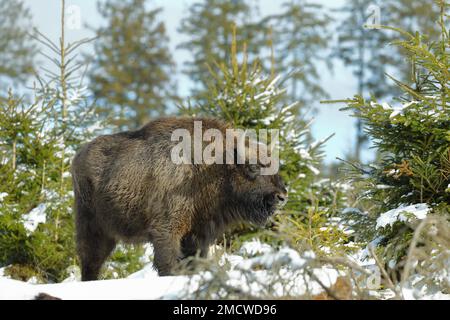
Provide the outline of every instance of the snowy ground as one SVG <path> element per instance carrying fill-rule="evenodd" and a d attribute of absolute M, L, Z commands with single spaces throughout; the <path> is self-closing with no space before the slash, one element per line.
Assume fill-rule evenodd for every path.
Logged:
<path fill-rule="evenodd" d="M 4 277 L 0 268 L 0 299 L 34 299 L 40 292 L 63 299 L 180 299 L 187 298 L 207 282 L 213 280 L 213 275 L 209 270 L 192 276 L 181 276 L 159 277 L 150 262 L 146 267 L 124 279 L 95 281 L 89 282 L 79 282 L 79 277 L 74 274 L 62 283 L 54 284 L 35 284 L 33 280 L 25 282 L 9 279 Z M 294 292 L 298 295 L 304 295 L 306 290 L 318 294 L 323 291 L 318 284 L 310 283 L 306 284 L 307 279 L 300 275 L 300 270 L 309 259 L 314 257 L 312 253 L 306 253 L 303 258 L 294 250 L 285 247 L 276 251 L 267 244 L 263 244 L 258 241 L 244 243 L 238 255 L 222 254 L 218 262 L 219 266 L 227 265 L 226 280 L 227 285 L 238 288 L 243 291 L 256 296 L 266 288 L 261 287 L 270 282 L 274 282 L 280 279 L 291 279 L 295 276 L 295 289 L 290 288 L 290 292 Z M 314 271 L 316 276 L 322 280 L 327 286 L 331 286 L 339 275 L 335 269 L 322 268 Z M 287 291 L 280 285 L 271 287 L 275 295 L 282 296 Z M 277 269 L 276 275 L 269 271 L 273 266 L 282 264 L 287 267 Z M 263 270 L 252 271 L 252 268 L 257 265 Z M 252 274 L 252 278 L 248 278 L 248 274 Z"/>
<path fill-rule="evenodd" d="M 0 299 L 33 299 L 40 293 L 45 293 L 63 299 L 77 300 L 81 299 L 86 300 L 101 300 L 99 299 L 114 300 L 161 299 L 177 299 L 177 293 L 181 291 L 188 282 L 188 278 L 179 276 L 175 277 L 156 277 L 140 279 L 129 279 L 107 280 L 87 282 L 71 282 L 55 284 L 36 285 L 14 280 L 6 279 L 0 279 Z"/>
<path fill-rule="evenodd" d="M 141 270 L 124 279 L 80 282 L 76 272 L 62 283 L 54 284 L 35 284 L 32 280 L 27 283 L 6 278 L 0 268 L 0 299 L 34 299 L 40 292 L 63 299 L 77 300 L 81 299 L 94 300 L 99 299 L 116 300 L 121 299 L 128 300 L 151 299 L 190 299 L 203 296 L 199 291 L 210 290 L 208 297 L 215 298 L 222 298 L 225 291 L 222 286 L 236 289 L 252 297 L 268 297 L 280 298 L 289 296 L 302 298 L 306 296 L 313 297 L 324 293 L 323 285 L 330 289 L 336 283 L 338 278 L 345 275 L 343 271 L 339 271 L 332 267 L 324 265 L 311 267 L 310 262 L 314 262 L 315 257 L 313 252 L 306 252 L 301 255 L 296 251 L 286 247 L 276 250 L 268 245 L 255 240 L 244 244 L 238 253 L 231 255 L 223 252 L 217 262 L 219 272 L 204 271 L 192 276 L 181 276 L 159 277 L 150 262 Z M 416 290 L 404 288 L 402 294 L 404 299 L 450 299 L 450 295 L 446 295 L 439 292 L 431 294 L 418 294 Z M 374 290 L 372 297 L 380 299 L 388 299 L 394 296 L 392 292 Z M 365 264 L 359 264 L 368 270 L 373 268 L 372 261 L 366 260 Z M 350 258 L 357 262 L 365 255 L 365 251 L 361 251 L 358 255 Z"/>

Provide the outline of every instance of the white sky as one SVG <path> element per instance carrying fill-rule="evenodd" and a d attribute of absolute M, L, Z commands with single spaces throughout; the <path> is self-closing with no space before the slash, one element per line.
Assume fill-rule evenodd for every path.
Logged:
<path fill-rule="evenodd" d="M 318 111 L 313 126 L 313 132 L 315 139 L 322 139 L 333 133 L 336 135 L 325 145 L 326 162 L 332 161 L 337 157 L 343 157 L 352 150 L 355 132 L 353 118 L 338 110 L 342 106 L 334 105 L 321 105 L 317 104 Z M 183 36 L 178 33 L 177 29 L 181 20 L 185 15 L 190 4 L 197 0 L 154 0 L 155 5 L 163 8 L 161 18 L 165 23 L 170 38 L 172 51 L 179 70 L 182 68 L 183 62 L 189 59 L 189 53 L 184 50 L 175 50 L 176 45 L 183 41 Z M 25 0 L 26 5 L 31 9 L 35 26 L 53 41 L 57 41 L 59 36 L 60 2 L 56 0 Z M 343 67 L 340 63 L 336 63 L 333 74 L 323 66 L 320 73 L 322 77 L 321 84 L 329 94 L 331 99 L 339 99 L 350 98 L 357 92 L 355 79 L 350 70 Z M 96 0 L 66 0 L 66 7 L 73 5 L 80 7 L 82 23 L 81 29 L 75 30 L 66 29 L 66 37 L 69 42 L 92 36 L 92 32 L 86 26 L 96 27 L 102 21 L 96 9 Z M 251 0 L 259 2 L 262 16 L 279 10 L 282 1 L 267 0 Z M 190 83 L 187 77 L 179 73 L 178 78 L 179 94 L 188 95 Z M 316 2 L 324 5 L 329 8 L 338 7 L 344 0 L 317 0 Z"/>

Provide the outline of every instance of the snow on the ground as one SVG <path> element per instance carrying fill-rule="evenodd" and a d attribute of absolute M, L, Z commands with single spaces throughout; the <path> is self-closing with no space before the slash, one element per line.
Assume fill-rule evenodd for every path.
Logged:
<path fill-rule="evenodd" d="M 404 222 L 408 221 L 412 216 L 415 218 L 420 220 L 425 219 L 428 213 L 432 209 L 425 203 L 415 204 L 406 206 L 404 205 L 399 207 L 395 209 L 390 210 L 380 215 L 377 220 L 376 229 L 378 229 L 382 227 L 386 227 L 387 225 L 392 226 L 395 222 L 399 221 Z"/>
<path fill-rule="evenodd" d="M 219 281 L 219 286 L 225 286 L 253 298 L 281 298 L 291 296 L 317 295 L 325 291 L 316 279 L 329 288 L 335 283 L 338 277 L 344 274 L 331 267 L 321 267 L 309 268 L 313 275 L 307 274 L 305 267 L 316 257 L 313 252 L 307 251 L 301 254 L 297 251 L 287 247 L 283 247 L 277 250 L 257 240 L 244 243 L 239 251 L 240 255 L 223 253 L 219 262 L 221 266 L 226 264 L 229 268 L 225 275 L 220 275 L 220 279 L 214 279 L 212 272 L 202 272 L 194 277 L 190 290 L 182 292 L 182 297 L 188 297 L 199 285 L 206 291 L 208 287 L 208 282 Z M 224 292 L 209 292 L 208 298 L 220 299 Z M 216 288 L 218 283 L 211 287 Z"/>
<path fill-rule="evenodd" d="M 70 266 L 67 270 L 67 271 L 69 274 L 69 276 L 64 280 L 61 282 L 65 283 L 79 281 L 81 280 L 81 272 L 78 266 Z"/>
<path fill-rule="evenodd" d="M 143 269 L 125 279 L 79 282 L 79 271 L 76 267 L 69 270 L 70 275 L 63 283 L 53 284 L 34 284 L 0 277 L 0 299 L 32 299 L 41 292 L 63 299 L 182 299 L 188 297 L 208 281 L 213 281 L 214 274 L 208 270 L 192 276 L 179 276 L 159 277 L 149 262 Z M 324 291 L 318 284 L 314 285 L 309 277 L 302 273 L 302 267 L 315 256 L 311 251 L 301 255 L 296 251 L 286 247 L 276 250 L 268 245 L 255 240 L 243 244 L 238 255 L 223 253 L 219 262 L 222 266 L 226 263 L 229 268 L 226 272 L 226 282 L 229 286 L 238 288 L 244 292 L 255 296 L 259 295 L 268 283 L 275 283 L 270 289 L 275 296 L 282 296 L 288 293 L 302 295 L 307 291 L 315 294 Z M 330 286 L 336 281 L 338 274 L 337 270 L 325 268 L 318 268 L 313 270 L 314 276 L 320 279 L 326 285 Z M 287 291 L 278 280 L 290 281 L 295 286 Z M 260 270 L 252 270 L 253 266 Z"/>
<path fill-rule="evenodd" d="M 9 278 L 5 275 L 5 271 L 6 267 L 2 267 L 1 269 L 0 267 L 0 279 L 5 278 Z"/>
<path fill-rule="evenodd" d="M 315 254 L 309 251 L 301 253 L 288 247 L 277 249 L 257 240 L 253 240 L 243 244 L 237 254 L 230 254 L 215 248 L 221 274 L 219 275 L 211 271 L 202 271 L 195 275 L 159 277 L 150 262 L 141 270 L 124 279 L 105 280 L 86 282 L 80 282 L 79 268 L 74 266 L 69 271 L 70 276 L 60 284 L 37 284 L 32 281 L 25 282 L 9 279 L 4 274 L 4 268 L 0 268 L 0 299 L 34 299 L 40 292 L 63 299 L 74 300 L 82 299 L 91 300 L 103 299 L 114 300 L 173 299 L 191 299 L 199 296 L 199 290 L 208 290 L 208 284 L 217 281 L 227 287 L 236 289 L 252 297 L 263 297 L 282 298 L 288 296 L 295 296 L 316 295 L 324 292 L 322 285 L 329 287 L 333 286 L 338 278 L 345 275 L 344 271 L 340 271 L 330 266 L 324 265 L 320 266 L 314 265 Z M 406 287 L 401 290 L 405 299 L 450 299 L 450 295 L 446 295 L 438 292 L 429 293 Z M 367 248 L 349 258 L 362 267 L 369 271 L 375 267 L 374 261 L 367 259 Z M 374 290 L 373 296 L 382 299 L 388 299 L 393 297 L 391 293 L 385 290 Z M 215 298 L 220 298 L 220 294 L 214 285 L 208 297 Z M 149 246 L 145 251 L 151 255 L 153 249 Z"/>
<path fill-rule="evenodd" d="M 309 276 L 299 270 L 293 271 L 286 268 L 282 268 L 276 274 L 267 270 L 258 270 L 245 273 L 238 269 L 229 271 L 226 283 L 227 286 L 238 289 L 252 297 L 268 298 L 263 295 L 267 293 L 268 297 L 279 298 L 290 296 L 316 295 L 323 292 L 322 287 L 314 280 Z M 340 273 L 335 269 L 323 267 L 314 269 L 313 273 L 325 286 L 330 287 L 335 283 Z"/>
<path fill-rule="evenodd" d="M 149 263 L 142 269 L 134 273 L 127 277 L 129 279 L 142 279 L 158 277 L 158 274 L 151 263 Z"/>
<path fill-rule="evenodd" d="M 405 300 L 450 300 L 450 294 L 445 294 L 441 292 L 438 292 L 424 296 L 419 296 L 415 293 L 416 291 L 412 289 L 406 288 L 405 287 L 402 291 L 403 297 Z"/>
<path fill-rule="evenodd" d="M 154 299 L 175 298 L 180 291 L 185 287 L 188 282 L 188 277 L 180 276 L 172 277 L 155 277 L 135 279 L 128 279 L 106 280 L 86 282 L 70 282 L 54 284 L 35 285 L 15 280 L 0 278 L 0 299 L 33 299 L 40 293 L 45 293 L 58 298 L 69 300 L 98 300 L 102 299 L 111 300 L 131 300 Z"/>

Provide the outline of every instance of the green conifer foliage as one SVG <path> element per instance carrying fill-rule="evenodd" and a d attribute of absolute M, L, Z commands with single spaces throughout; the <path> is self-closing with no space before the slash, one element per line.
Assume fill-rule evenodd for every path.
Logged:
<path fill-rule="evenodd" d="M 372 209 L 365 214 L 352 215 L 362 238 L 379 237 L 376 242 L 385 257 L 397 263 L 404 256 L 409 245 L 414 228 L 426 213 L 442 214 L 449 219 L 450 189 L 450 74 L 448 18 L 448 4 L 444 1 L 440 1 L 440 12 L 436 29 L 440 32 L 439 42 L 429 41 L 427 36 L 417 33 L 413 34 L 399 29 L 389 28 L 400 33 L 403 39 L 394 42 L 406 52 L 414 71 L 414 83 L 408 83 L 392 79 L 402 92 L 401 96 L 395 97 L 395 103 L 378 102 L 375 98 L 365 99 L 361 96 L 348 100 L 346 110 L 351 110 L 365 125 L 366 132 L 373 140 L 376 147 L 381 153 L 380 162 L 366 168 L 355 164 L 355 168 L 359 168 L 355 177 L 364 190 L 360 200 L 372 203 Z M 414 208 L 403 209 L 413 204 Z M 385 211 L 401 208 L 396 211 Z"/>
<path fill-rule="evenodd" d="M 75 247 L 75 237 L 72 184 L 70 174 L 71 159 L 82 142 L 92 138 L 97 131 L 104 128 L 104 123 L 95 115 L 93 101 L 83 84 L 82 71 L 83 64 L 77 61 L 77 49 L 90 40 L 83 40 L 68 44 L 65 38 L 64 1 L 62 1 L 61 12 L 61 35 L 59 43 L 54 43 L 38 31 L 34 38 L 50 52 L 47 56 L 53 65 L 48 66 L 44 69 L 46 77 L 37 77 L 35 88 L 31 90 L 32 102 L 19 98 L 10 91 L 7 99 L 0 101 L 0 267 L 6 267 L 5 274 L 17 279 L 26 280 L 34 276 L 39 281 L 51 282 L 64 280 L 77 263 Z M 121 252 L 116 252 L 115 256 L 119 262 L 123 261 L 122 255 L 128 256 L 128 264 L 112 264 L 110 270 L 111 274 L 138 270 L 142 265 L 139 261 L 140 248 L 123 248 Z"/>

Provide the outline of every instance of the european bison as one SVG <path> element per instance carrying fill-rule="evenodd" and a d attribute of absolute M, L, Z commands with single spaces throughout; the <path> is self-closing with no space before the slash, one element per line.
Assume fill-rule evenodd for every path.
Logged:
<path fill-rule="evenodd" d="M 100 136 L 83 146 L 76 155 L 72 164 L 72 170 L 76 215 L 77 247 L 81 263 L 83 281 L 97 279 L 101 266 L 119 241 L 130 243 L 152 242 L 154 249 L 154 264 L 160 275 L 170 275 L 179 260 L 199 252 L 201 256 L 206 256 L 209 247 L 231 224 L 244 221 L 259 224 L 263 224 L 275 210 L 278 204 L 286 200 L 286 190 L 279 174 L 259 175 L 260 165 L 231 163 L 227 164 L 175 164 L 171 159 L 171 149 L 179 142 L 171 140 L 171 136 L 175 129 L 185 129 L 192 134 L 195 121 L 201 121 L 203 131 L 213 128 L 225 133 L 229 125 L 216 119 L 167 117 L 151 121 L 139 130 Z"/>

